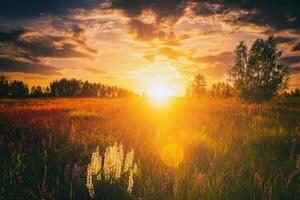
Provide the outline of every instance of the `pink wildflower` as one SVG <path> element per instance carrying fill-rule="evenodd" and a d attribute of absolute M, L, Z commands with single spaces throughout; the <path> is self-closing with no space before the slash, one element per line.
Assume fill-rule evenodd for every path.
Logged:
<path fill-rule="evenodd" d="M 259 172 L 255 172 L 254 177 L 256 184 L 261 184 L 263 181 L 263 177 Z"/>

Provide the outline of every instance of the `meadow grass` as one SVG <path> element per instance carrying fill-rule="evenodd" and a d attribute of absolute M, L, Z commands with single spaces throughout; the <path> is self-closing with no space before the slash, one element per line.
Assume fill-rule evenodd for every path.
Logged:
<path fill-rule="evenodd" d="M 146 100 L 137 98 L 129 99 L 60 99 L 5 99 L 0 101 L 0 199 L 91 199 L 86 185 L 87 175 L 87 167 L 91 160 L 92 154 L 98 145 L 101 156 L 104 156 L 105 149 L 115 143 L 123 144 L 124 151 L 134 150 L 138 171 L 135 177 L 131 194 L 122 189 L 122 179 L 113 184 L 105 182 L 94 183 L 96 199 L 151 199 L 155 200 L 220 199 L 300 199 L 300 126 L 300 99 L 290 99 L 264 104 L 245 104 L 233 99 L 214 99 L 198 100 L 174 99 L 164 105 L 156 105 Z"/>

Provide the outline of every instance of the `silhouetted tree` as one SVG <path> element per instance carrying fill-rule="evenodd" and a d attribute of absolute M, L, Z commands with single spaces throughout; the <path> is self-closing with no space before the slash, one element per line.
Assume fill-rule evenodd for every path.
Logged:
<path fill-rule="evenodd" d="M 18 81 L 16 80 L 12 82 L 9 85 L 9 93 L 11 97 L 27 97 L 29 93 L 28 86 L 21 81 Z"/>
<path fill-rule="evenodd" d="M 203 74 L 199 73 L 196 75 L 195 75 L 194 79 L 190 86 L 187 89 L 189 93 L 188 95 L 191 97 L 204 97 L 206 94 L 206 83 L 205 76 Z"/>
<path fill-rule="evenodd" d="M 50 95 L 53 96 L 58 97 L 63 96 L 61 97 L 72 96 L 93 97 L 101 97 L 112 98 L 129 96 L 133 96 L 134 94 L 125 89 L 119 88 L 114 86 L 110 86 L 104 85 L 100 83 L 91 83 L 87 81 L 83 82 L 80 80 L 73 79 L 69 80 L 64 78 L 64 79 L 54 81 L 50 83 Z"/>
<path fill-rule="evenodd" d="M 274 38 L 272 36 L 265 40 L 261 39 L 257 39 L 253 44 L 249 52 L 246 45 L 242 40 L 236 48 L 235 53 L 235 61 L 234 65 L 230 67 L 229 72 L 230 80 L 233 81 L 234 85 L 238 91 L 241 98 L 247 101 L 251 101 L 258 102 L 271 100 L 276 94 L 286 88 L 287 88 L 288 84 L 289 74 L 290 74 L 288 66 L 277 63 L 282 54 L 277 48 Z"/>
<path fill-rule="evenodd" d="M 295 97 L 300 97 L 300 89 L 298 88 L 294 89 L 296 90 L 291 90 L 290 95 L 288 96 Z"/>
<path fill-rule="evenodd" d="M 9 95 L 9 85 L 7 80 L 6 77 L 5 78 L 2 74 L 0 77 L 0 97 L 8 97 Z"/>
<path fill-rule="evenodd" d="M 31 95 L 33 97 L 43 97 L 44 95 L 44 94 L 43 90 L 41 86 L 33 86 L 31 90 L 30 96 Z"/>
<path fill-rule="evenodd" d="M 227 83 L 221 82 L 220 82 L 216 84 L 213 84 L 209 91 L 209 96 L 212 97 L 230 97 L 234 96 L 234 90 L 232 86 Z"/>

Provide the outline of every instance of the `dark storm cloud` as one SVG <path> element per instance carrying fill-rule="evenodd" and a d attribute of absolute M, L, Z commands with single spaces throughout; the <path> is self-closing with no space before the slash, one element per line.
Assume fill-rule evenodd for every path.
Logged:
<path fill-rule="evenodd" d="M 86 57 L 90 59 L 91 55 L 78 50 L 79 49 L 84 49 L 90 53 L 96 53 L 97 51 L 87 45 L 86 39 L 84 36 L 84 30 L 78 26 L 73 26 L 70 30 L 69 36 L 60 36 L 40 33 L 24 29 L 7 31 L 0 31 L 0 71 L 11 72 L 36 73 L 37 74 L 57 74 L 57 68 L 43 64 L 43 58 L 71 58 Z"/>
<path fill-rule="evenodd" d="M 229 19 L 229 22 L 244 24 L 253 24 L 257 25 L 262 26 L 268 25 L 272 27 L 276 30 L 280 30 L 293 29 L 297 31 L 300 31 L 300 1 L 296 0 L 250 0 L 247 1 L 243 0 L 225 0 L 221 1 L 217 0 L 194 0 L 194 2 L 198 2 L 199 4 L 195 9 L 196 13 L 200 15 L 208 15 L 223 14 L 225 15 L 231 11 L 245 11 L 231 21 Z"/>
<path fill-rule="evenodd" d="M 300 56 L 286 56 L 288 57 L 284 57 L 280 59 L 280 62 L 287 65 L 291 65 L 295 64 L 300 63 Z"/>
<path fill-rule="evenodd" d="M 145 10 L 150 10 L 154 12 L 157 16 L 157 21 L 160 21 L 166 19 L 166 18 L 176 20 L 184 13 L 184 9 L 186 8 L 187 4 L 187 0 L 113 0 L 112 3 L 112 8 L 115 8 L 120 9 L 124 11 L 127 16 L 134 17 L 139 15 Z"/>
<path fill-rule="evenodd" d="M 17 30 L 5 32 L 0 32 L 0 42 L 12 42 L 17 41 L 19 37 L 27 32 L 25 29 L 19 29 L 21 30 Z"/>
<path fill-rule="evenodd" d="M 292 67 L 291 70 L 291 74 L 295 74 L 300 73 L 300 66 L 296 66 L 298 67 Z"/>
<path fill-rule="evenodd" d="M 300 42 L 298 42 L 292 49 L 292 51 L 300 51 Z"/>
<path fill-rule="evenodd" d="M 78 48 L 82 47 L 88 51 L 94 53 L 97 51 L 87 45 L 85 37 L 81 36 L 83 31 L 79 32 L 77 29 L 73 31 L 73 36 L 70 38 L 63 36 L 42 35 L 28 30 L 16 30 L 8 32 L 0 32 L 0 55 L 19 57 L 31 60 L 32 61 L 37 61 L 41 58 L 49 57 L 62 58 L 84 57 L 88 57 L 90 56 L 77 50 Z"/>
<path fill-rule="evenodd" d="M 279 44 L 292 43 L 296 41 L 298 39 L 295 37 L 289 37 L 279 36 L 274 38 L 277 44 Z"/>
<path fill-rule="evenodd" d="M 163 31 L 160 31 L 156 25 L 154 24 L 147 24 L 142 22 L 142 21 L 135 19 L 131 19 L 128 24 L 131 32 L 134 34 L 137 39 L 142 40 L 152 40 L 158 38 L 163 39 L 166 35 L 167 34 Z"/>
<path fill-rule="evenodd" d="M 46 65 L 39 63 L 34 63 L 21 61 L 3 57 L 0 57 L 0 71 L 3 72 L 17 72 L 34 74 L 47 75 L 55 75 L 59 74 L 56 68 L 48 65 Z"/>
<path fill-rule="evenodd" d="M 300 32 L 300 1 L 296 0 L 221 0 L 223 1 L 217 0 L 112 0 L 112 8 L 120 9 L 123 10 L 126 15 L 130 17 L 135 17 L 140 15 L 145 10 L 152 10 L 156 15 L 158 23 L 162 19 L 172 19 L 176 20 L 182 16 L 190 1 L 194 3 L 194 10 L 197 15 L 204 16 L 212 16 L 217 14 L 220 15 L 227 16 L 230 12 L 235 11 L 240 14 L 232 18 L 226 18 L 227 22 L 238 24 L 254 24 L 260 26 L 269 26 L 276 30 L 286 30 L 290 29 L 296 32 Z"/>
<path fill-rule="evenodd" d="M 41 15 L 62 15 L 67 14 L 70 10 L 75 9 L 91 9 L 96 7 L 102 0 L 1 0 L 0 13 L 0 17 L 4 18 L 13 19 L 28 19 L 38 17 Z"/>

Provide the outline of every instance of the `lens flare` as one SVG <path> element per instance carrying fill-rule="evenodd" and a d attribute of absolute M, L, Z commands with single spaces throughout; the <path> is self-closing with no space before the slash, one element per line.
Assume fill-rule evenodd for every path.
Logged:
<path fill-rule="evenodd" d="M 181 146 L 177 144 L 173 143 L 172 144 L 168 144 L 164 146 L 163 146 L 160 157 L 161 157 L 161 159 L 164 163 L 166 166 L 171 167 L 178 167 L 178 166 L 183 160 L 183 150 Z"/>

